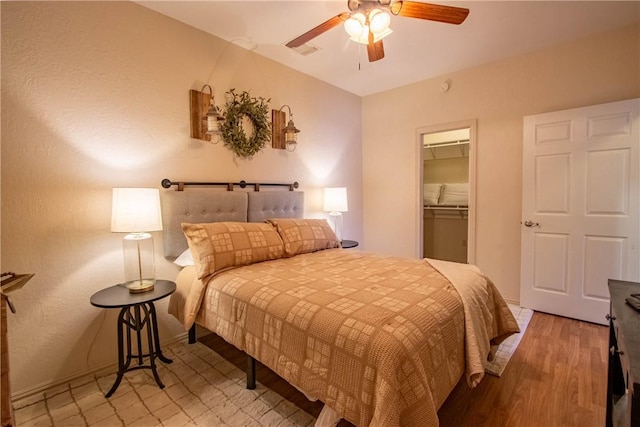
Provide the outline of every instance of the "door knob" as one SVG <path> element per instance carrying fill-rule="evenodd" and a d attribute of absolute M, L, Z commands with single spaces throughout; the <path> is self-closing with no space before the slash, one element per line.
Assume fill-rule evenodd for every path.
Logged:
<path fill-rule="evenodd" d="M 624 352 L 621 350 L 615 348 L 617 347 L 614 346 L 610 346 L 612 347 L 608 350 L 613 357 L 616 353 L 620 355 L 624 355 Z"/>
<path fill-rule="evenodd" d="M 540 224 L 536 222 L 534 222 L 530 220 L 525 220 L 523 224 L 527 227 L 538 227 Z"/>

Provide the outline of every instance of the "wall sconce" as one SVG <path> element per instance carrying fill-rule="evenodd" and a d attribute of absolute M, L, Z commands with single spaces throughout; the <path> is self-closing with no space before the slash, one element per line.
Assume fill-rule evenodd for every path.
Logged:
<path fill-rule="evenodd" d="M 191 138 L 209 141 L 212 141 L 212 135 L 220 135 L 219 122 L 224 120 L 224 116 L 220 112 L 214 101 L 212 86 L 205 84 L 201 91 L 190 90 L 191 124 Z M 209 88 L 209 93 L 205 93 L 205 88 Z M 217 139 L 214 143 L 218 143 Z"/>
<path fill-rule="evenodd" d="M 284 104 L 279 110 L 272 110 L 272 148 L 285 149 L 288 151 L 294 151 L 297 146 L 297 134 L 301 131 L 295 127 L 293 120 L 293 115 L 289 106 Z M 286 120 L 286 113 L 282 110 L 286 107 L 289 112 L 289 120 L 287 125 L 285 128 L 284 124 Z"/>

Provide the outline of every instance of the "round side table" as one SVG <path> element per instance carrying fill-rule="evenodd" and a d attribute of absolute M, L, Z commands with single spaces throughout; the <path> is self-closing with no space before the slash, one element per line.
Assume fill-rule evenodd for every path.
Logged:
<path fill-rule="evenodd" d="M 165 363 L 172 363 L 172 360 L 163 355 L 160 345 L 154 301 L 162 299 L 173 293 L 176 289 L 176 284 L 170 281 L 162 280 L 156 280 L 153 291 L 141 293 L 130 293 L 128 289 L 121 285 L 115 285 L 97 292 L 91 296 L 90 301 L 93 306 L 104 308 L 120 308 L 120 313 L 118 317 L 118 373 L 114 384 L 105 396 L 110 397 L 116 390 L 126 372 L 138 369 L 150 369 L 159 387 L 164 388 L 157 372 L 155 361 L 156 357 Z M 141 335 L 146 326 L 148 353 L 143 353 Z M 137 348 L 137 353 L 133 355 L 132 350 L 131 330 L 135 332 Z M 144 358 L 149 357 L 149 365 L 143 364 Z M 131 366 L 131 361 L 137 358 L 137 365 Z M 124 351 L 126 345 L 126 357 Z"/>
<path fill-rule="evenodd" d="M 353 248 L 358 246 L 360 244 L 356 241 L 352 240 L 342 240 L 341 243 L 341 247 L 345 249 Z"/>

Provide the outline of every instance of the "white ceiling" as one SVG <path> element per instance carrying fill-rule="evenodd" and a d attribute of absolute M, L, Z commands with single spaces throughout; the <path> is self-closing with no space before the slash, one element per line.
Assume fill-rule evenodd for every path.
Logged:
<path fill-rule="evenodd" d="M 613 29 L 640 21 L 640 1 L 431 1 L 435 3 L 468 8 L 471 13 L 460 26 L 404 17 L 392 17 L 391 27 L 394 32 L 384 39 L 385 59 L 372 63 L 368 63 L 366 47 L 350 41 L 341 24 L 307 43 L 319 49 L 314 53 L 304 56 L 286 47 L 287 42 L 334 16 L 347 10 L 347 0 L 317 1 L 306 0 L 290 1 L 137 1 L 142 5 L 226 40 L 236 43 L 257 53 L 355 94 L 363 96 L 431 78 L 531 51 L 550 45 Z"/>

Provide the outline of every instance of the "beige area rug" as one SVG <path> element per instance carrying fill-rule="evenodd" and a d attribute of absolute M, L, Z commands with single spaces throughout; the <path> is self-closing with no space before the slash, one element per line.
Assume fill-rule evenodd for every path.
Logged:
<path fill-rule="evenodd" d="M 496 352 L 495 359 L 486 367 L 485 371 L 490 374 L 500 377 L 502 374 L 512 356 L 515 352 L 524 334 L 533 314 L 533 310 L 509 304 L 509 306 L 520 328 L 520 333 L 511 336 L 501 343 Z"/>
<path fill-rule="evenodd" d="M 192 345 L 182 342 L 169 346 L 162 352 L 174 362 L 169 364 L 158 363 L 158 372 L 166 388 L 160 390 L 148 369 L 126 373 L 118 389 L 110 399 L 104 398 L 104 393 L 109 390 L 115 379 L 115 373 L 99 373 L 83 377 L 70 383 L 55 387 L 35 396 L 14 402 L 16 426 L 90 426 L 94 427 L 137 426 L 144 427 L 163 426 L 167 427 L 190 426 L 264 426 L 285 427 L 310 426 L 315 423 L 315 418 L 275 392 L 258 383 L 256 390 L 247 390 L 245 373 L 200 342 Z M 497 352 L 495 361 L 486 371 L 499 377 L 525 332 L 533 311 L 509 305 L 519 323 L 521 331 L 503 342 Z"/>
<path fill-rule="evenodd" d="M 246 378 L 243 372 L 201 343 L 191 345 L 180 342 L 163 349 L 163 353 L 174 361 L 170 364 L 158 363 L 158 373 L 165 386 L 164 390 L 158 387 L 148 369 L 134 371 L 126 373 L 117 391 L 108 400 L 104 396 L 115 380 L 115 374 L 105 375 L 88 375 L 73 382 L 45 391 L 42 395 L 14 402 L 16 426 L 87 426 L 96 427 L 135 426 L 143 427 L 164 426 L 168 427 L 189 426 L 248 426 L 253 427 L 272 426 L 285 427 L 312 426 L 316 419 L 278 394 L 259 383 L 255 390 L 246 390 Z"/>

